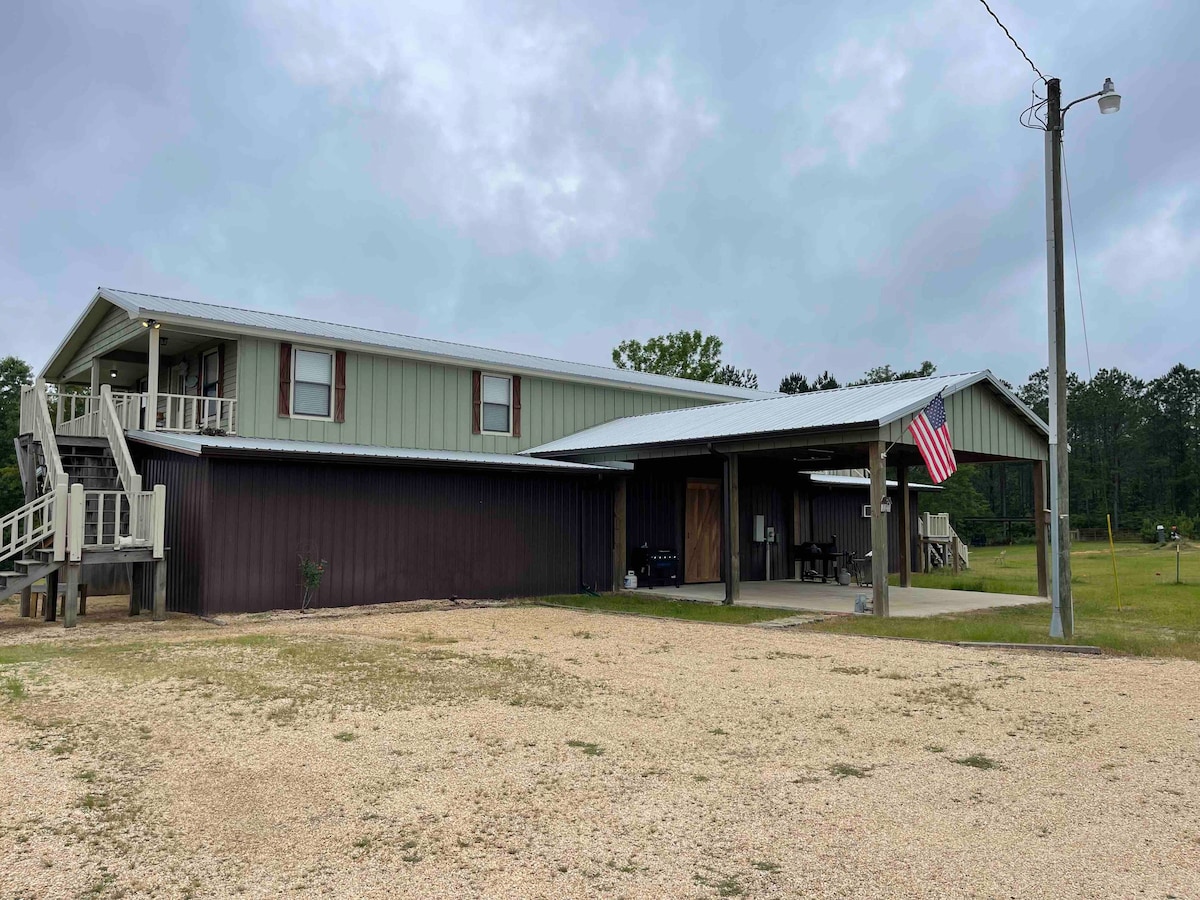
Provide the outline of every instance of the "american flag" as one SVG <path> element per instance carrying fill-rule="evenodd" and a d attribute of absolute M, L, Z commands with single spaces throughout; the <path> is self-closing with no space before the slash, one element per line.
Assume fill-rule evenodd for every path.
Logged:
<path fill-rule="evenodd" d="M 918 448 L 933 481 L 940 484 L 956 471 L 957 467 L 946 418 L 944 401 L 940 391 L 908 427 L 914 438 Z"/>

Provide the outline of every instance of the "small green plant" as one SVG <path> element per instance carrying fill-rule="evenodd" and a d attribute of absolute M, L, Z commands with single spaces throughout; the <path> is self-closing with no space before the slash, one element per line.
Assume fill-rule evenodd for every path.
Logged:
<path fill-rule="evenodd" d="M 851 777 L 858 778 L 865 778 L 869 776 L 869 771 L 868 769 L 845 763 L 837 763 L 829 767 L 830 773 L 841 778 Z"/>
<path fill-rule="evenodd" d="M 983 754 L 976 753 L 962 758 L 953 759 L 952 761 L 958 764 L 979 769 L 986 770 L 994 769 L 999 767 L 999 763 L 995 760 Z"/>
<path fill-rule="evenodd" d="M 730 733 L 719 727 L 718 727 L 709 730 L 709 733 L 715 735 L 720 736 L 724 736 Z"/>
<path fill-rule="evenodd" d="M 782 868 L 780 864 L 773 862 L 763 860 L 765 861 L 756 861 L 752 862 L 752 867 L 760 871 L 769 872 L 773 873 L 778 871 Z"/>
<path fill-rule="evenodd" d="M 343 731 L 334 735 L 334 739 L 343 742 L 351 742 L 357 739 L 357 735 L 353 732 L 347 731 Z"/>
<path fill-rule="evenodd" d="M 584 755 L 595 756 L 604 755 L 604 749 L 597 744 L 578 740 L 567 740 L 567 746 L 583 750 Z"/>
<path fill-rule="evenodd" d="M 302 600 L 301 611 L 307 611 L 316 592 L 319 588 L 328 563 L 323 559 L 316 560 L 306 554 L 300 554 L 300 573 L 302 592 Z"/>
<path fill-rule="evenodd" d="M 925 748 L 928 752 L 935 753 L 942 753 L 946 751 L 946 748 L 943 746 L 935 744 L 930 744 L 925 746 Z"/>
<path fill-rule="evenodd" d="M 0 690 L 8 697 L 10 701 L 18 701 L 27 698 L 27 692 L 24 684 L 21 679 L 14 676 L 9 676 L 4 679 L 0 686 Z"/>
<path fill-rule="evenodd" d="M 833 666 L 830 671 L 837 674 L 854 675 L 863 675 L 868 674 L 869 670 L 866 666 Z"/>

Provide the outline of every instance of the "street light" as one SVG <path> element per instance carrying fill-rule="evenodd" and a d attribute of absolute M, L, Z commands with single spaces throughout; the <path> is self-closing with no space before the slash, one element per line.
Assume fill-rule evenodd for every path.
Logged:
<path fill-rule="evenodd" d="M 1048 375 L 1050 442 L 1050 524 L 1053 553 L 1052 580 L 1052 617 L 1050 631 L 1052 637 L 1070 637 L 1074 632 L 1070 553 L 1068 450 L 1065 438 L 1067 431 L 1067 406 L 1062 202 L 1060 189 L 1062 174 L 1062 134 L 1065 114 L 1073 105 L 1097 97 L 1101 114 L 1108 115 L 1119 111 L 1121 99 L 1111 79 L 1107 77 L 1100 91 L 1077 99 L 1065 107 L 1061 106 L 1061 84 L 1058 78 L 1047 80 L 1047 115 L 1045 131 L 1047 220 L 1048 311 L 1049 362 Z"/>

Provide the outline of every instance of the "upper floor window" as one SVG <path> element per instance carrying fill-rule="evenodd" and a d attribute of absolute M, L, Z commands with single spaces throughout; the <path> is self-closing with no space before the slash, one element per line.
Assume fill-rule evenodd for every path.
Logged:
<path fill-rule="evenodd" d="M 220 396 L 220 380 L 221 374 L 220 351 L 215 348 L 204 353 L 202 360 L 202 381 L 201 385 L 202 395 L 207 398 L 215 398 Z M 204 417 L 214 417 L 218 415 L 218 403 L 205 403 Z"/>
<path fill-rule="evenodd" d="M 512 381 L 510 377 L 483 374 L 482 379 L 482 432 L 487 433 L 510 434 L 512 429 Z"/>
<path fill-rule="evenodd" d="M 333 356 L 332 352 L 309 350 L 296 348 L 294 354 L 292 415 L 329 418 L 332 412 Z"/>

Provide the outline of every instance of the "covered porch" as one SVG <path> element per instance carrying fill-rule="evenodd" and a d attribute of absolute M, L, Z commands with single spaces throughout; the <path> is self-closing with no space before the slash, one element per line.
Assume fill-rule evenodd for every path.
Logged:
<path fill-rule="evenodd" d="M 659 413 L 609 422 L 528 451 L 535 455 L 612 465 L 624 470 L 614 494 L 613 581 L 618 584 L 648 548 L 675 552 L 680 589 L 733 604 L 745 602 L 744 590 L 792 608 L 852 611 L 857 593 L 868 592 L 874 615 L 911 614 L 1035 602 L 1037 598 L 941 596 L 962 593 L 911 588 L 911 573 L 923 563 L 911 472 L 923 462 L 907 426 L 941 393 L 958 463 L 1025 463 L 1033 468 L 1034 510 L 1044 511 L 1047 427 L 989 372 L 984 372 L 938 376 Z M 804 572 L 814 551 L 864 567 L 869 587 L 856 590 L 833 584 L 801 585 L 789 580 Z M 865 470 L 860 500 L 823 506 L 821 479 L 846 470 Z M 1047 596 L 1046 517 L 1036 513 L 1039 596 Z M 901 590 L 889 590 L 888 572 L 897 573 Z M 893 612 L 892 596 L 902 605 Z"/>
<path fill-rule="evenodd" d="M 742 581 L 736 605 L 838 614 L 854 613 L 856 598 L 862 594 L 871 595 L 871 587 L 844 586 L 833 583 L 816 583 L 790 579 L 766 581 Z M 921 617 L 1043 602 L 1045 598 L 1025 595 L 930 588 L 890 586 L 889 591 L 890 616 Z M 679 588 L 638 588 L 636 593 L 698 602 L 723 603 L 725 598 L 725 586 L 722 582 L 701 584 L 686 584 Z"/>
<path fill-rule="evenodd" d="M 186 325 L 164 322 L 138 315 L 133 304 L 116 302 L 127 299 L 102 289 L 47 364 L 45 380 L 58 388 L 54 403 L 57 434 L 74 437 L 98 436 L 103 392 L 110 393 L 124 429 L 192 433 L 205 428 L 236 435 L 238 427 L 237 388 L 238 341 L 233 337 Z"/>

